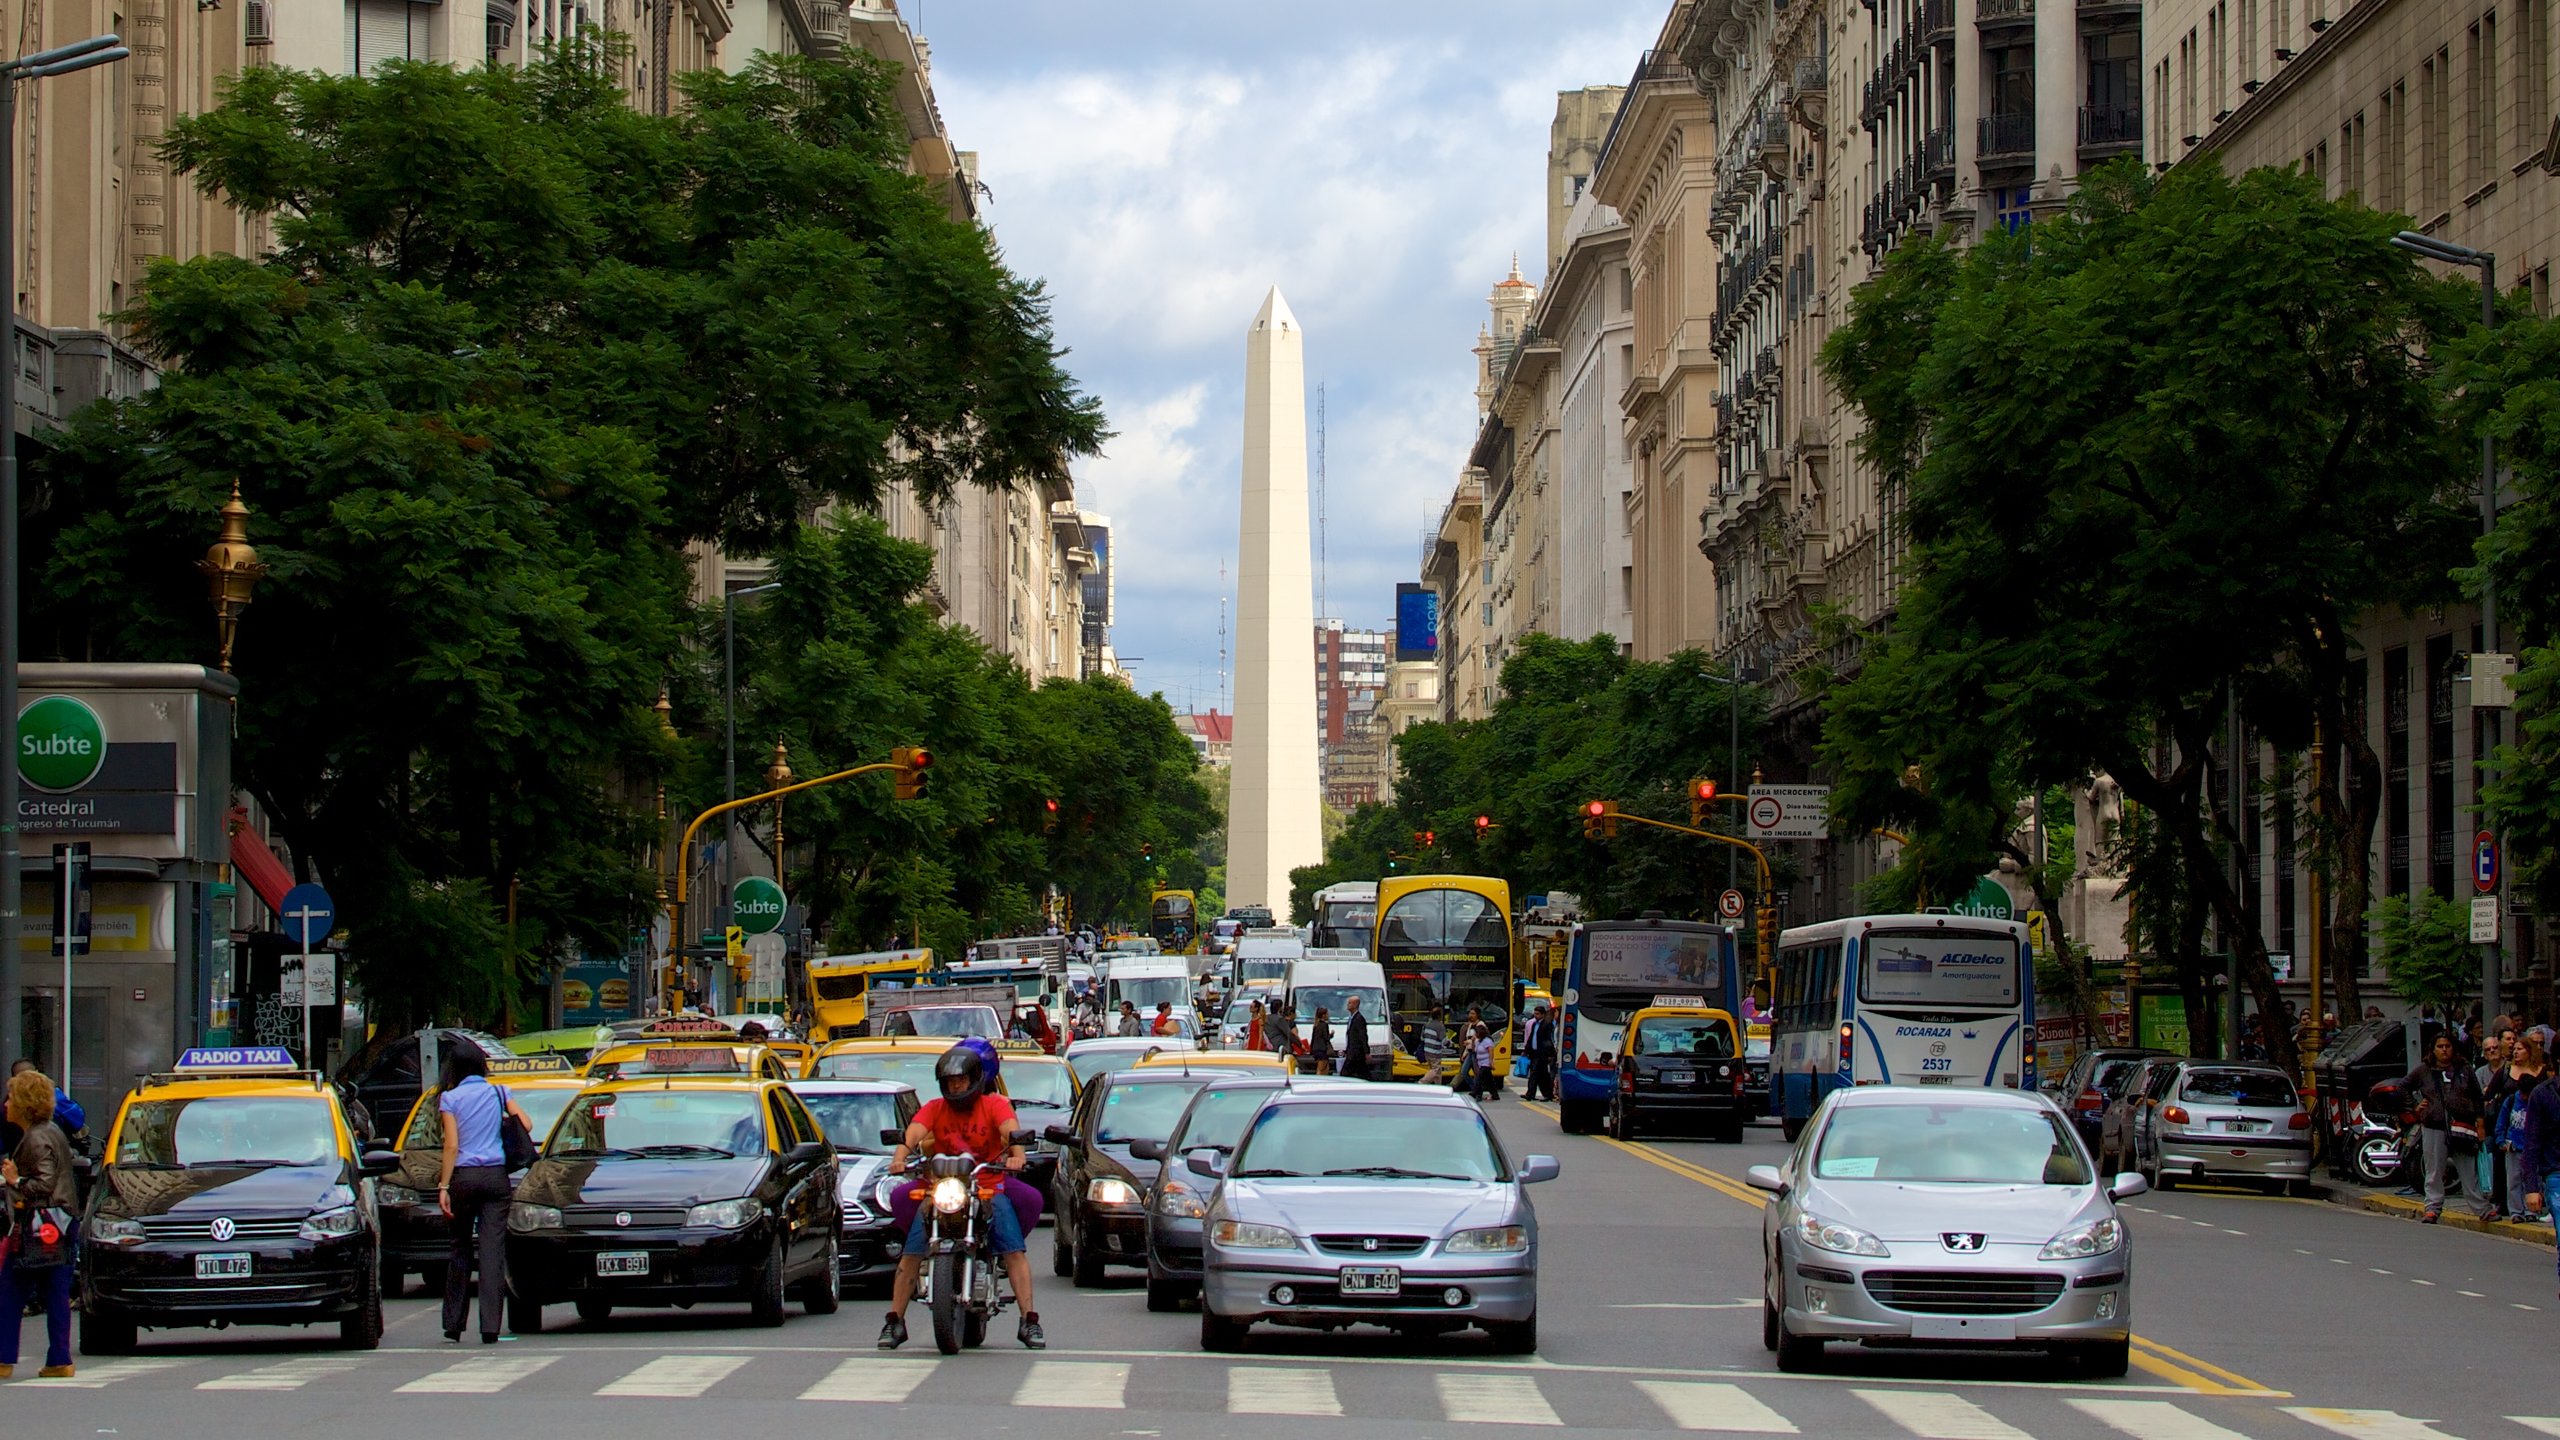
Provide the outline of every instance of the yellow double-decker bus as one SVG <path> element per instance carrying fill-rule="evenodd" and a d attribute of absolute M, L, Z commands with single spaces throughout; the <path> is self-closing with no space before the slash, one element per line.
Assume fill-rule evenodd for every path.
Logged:
<path fill-rule="evenodd" d="M 860 1035 L 868 1012 L 868 998 L 873 987 L 885 984 L 905 986 L 917 984 L 933 967 L 932 951 L 922 948 L 818 957 L 807 961 L 806 969 L 811 1018 L 808 1039 L 821 1045 L 832 1039 Z"/>
<path fill-rule="evenodd" d="M 1150 906 L 1149 932 L 1165 954 L 1190 955 L 1195 951 L 1200 938 L 1195 893 L 1187 890 L 1160 890 L 1153 893 Z"/>
<path fill-rule="evenodd" d="M 1453 1035 L 1471 1018 L 1482 1019 L 1496 1030 L 1496 1064 L 1507 1071 L 1511 1049 L 1509 1017 L 1513 1001 L 1513 937 L 1508 883 L 1500 879 L 1454 875 L 1393 876 L 1378 882 L 1370 955 L 1384 970 L 1400 1078 L 1446 1079 L 1456 1071 Z"/>

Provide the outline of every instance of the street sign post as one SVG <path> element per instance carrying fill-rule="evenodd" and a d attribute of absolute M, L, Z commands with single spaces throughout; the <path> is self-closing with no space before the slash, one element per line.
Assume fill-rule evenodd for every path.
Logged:
<path fill-rule="evenodd" d="M 2493 945 L 2499 941 L 2500 921 L 2497 896 L 2493 895 L 2474 896 L 2471 903 L 2469 937 L 2471 943 Z"/>
<path fill-rule="evenodd" d="M 1737 889 L 1727 889 L 1719 895 L 1717 908 L 1719 916 L 1726 920 L 1739 920 L 1745 913 L 1746 900 L 1742 892 Z"/>
<path fill-rule="evenodd" d="M 1746 810 L 1751 838 L 1783 840 L 1822 839 L 1827 833 L 1827 805 L 1831 787 L 1808 785 L 1752 785 Z"/>
<path fill-rule="evenodd" d="M 53 846 L 54 912 L 52 933 L 54 953 L 62 967 L 61 1049 L 59 1074 L 67 1091 L 72 1071 L 73 959 L 88 955 L 92 934 L 91 845 L 87 842 L 69 842 Z"/>
<path fill-rule="evenodd" d="M 283 895 L 279 913 L 285 924 L 285 933 L 297 941 L 300 953 L 292 969 L 286 999 L 301 1016 L 301 1052 L 304 1064 L 312 1064 L 310 1008 L 316 1003 L 334 1003 L 335 977 L 333 956 L 329 976 L 329 1001 L 314 1000 L 312 947 L 316 941 L 324 940 L 334 927 L 334 905 L 325 889 L 314 882 L 294 885 Z"/>

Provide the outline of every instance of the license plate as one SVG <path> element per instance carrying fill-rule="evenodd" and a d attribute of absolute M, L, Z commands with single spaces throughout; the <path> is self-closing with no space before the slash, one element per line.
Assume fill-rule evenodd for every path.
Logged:
<path fill-rule="evenodd" d="M 2005 1317 L 1934 1316 L 1916 1316 L 1912 1323 L 1912 1337 L 1917 1340 L 2015 1341 L 2016 1337 L 2016 1320 Z"/>
<path fill-rule="evenodd" d="M 2262 1132 L 2269 1128 L 2269 1122 L 2254 1120 L 2227 1120 L 2216 1122 L 2218 1128 L 2225 1133 L 2253 1134 Z"/>
<path fill-rule="evenodd" d="M 1339 1288 L 1343 1295 L 1394 1296 L 1401 1293 L 1401 1270 L 1397 1267 L 1343 1267 L 1339 1273 Z"/>
<path fill-rule="evenodd" d="M 1692 1085 L 1696 1083 L 1696 1075 L 1692 1072 L 1667 1072 L 1662 1077 L 1665 1083 L 1677 1086 Z"/>
<path fill-rule="evenodd" d="M 650 1258 L 648 1252 L 602 1252 L 595 1257 L 595 1273 L 600 1276 L 646 1276 L 650 1269 Z"/>
<path fill-rule="evenodd" d="M 1952 1075 L 1944 1074 L 1924 1074 L 1916 1078 L 1916 1083 L 1923 1085 L 1950 1085 L 1954 1083 Z"/>
<path fill-rule="evenodd" d="M 246 1253 L 226 1253 L 222 1254 L 200 1254 L 194 1257 L 194 1274 L 197 1279 L 247 1278 L 252 1274 L 252 1256 Z"/>

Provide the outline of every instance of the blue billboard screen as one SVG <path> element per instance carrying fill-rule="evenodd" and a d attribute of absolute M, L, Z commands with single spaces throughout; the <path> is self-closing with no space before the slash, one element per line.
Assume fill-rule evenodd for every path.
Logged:
<path fill-rule="evenodd" d="M 1400 662 L 1436 660 L 1438 651 L 1439 598 L 1435 592 L 1417 583 L 1405 582 L 1397 586 L 1396 625 L 1396 659 Z"/>

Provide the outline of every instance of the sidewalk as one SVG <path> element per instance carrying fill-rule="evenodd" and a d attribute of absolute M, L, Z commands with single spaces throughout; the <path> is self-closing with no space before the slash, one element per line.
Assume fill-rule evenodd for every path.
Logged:
<path fill-rule="evenodd" d="M 2323 1176 L 2314 1179 L 2314 1189 L 2328 1201 L 2417 1222 L 2425 1208 L 2423 1200 L 2389 1189 L 2373 1189 Z M 2440 1226 L 2497 1236 L 2547 1247 L 2555 1246 L 2555 1227 L 2550 1223 L 2528 1223 L 2512 1220 L 2492 1222 L 2478 1219 L 2458 1196 L 2450 1197 L 2438 1220 Z"/>

